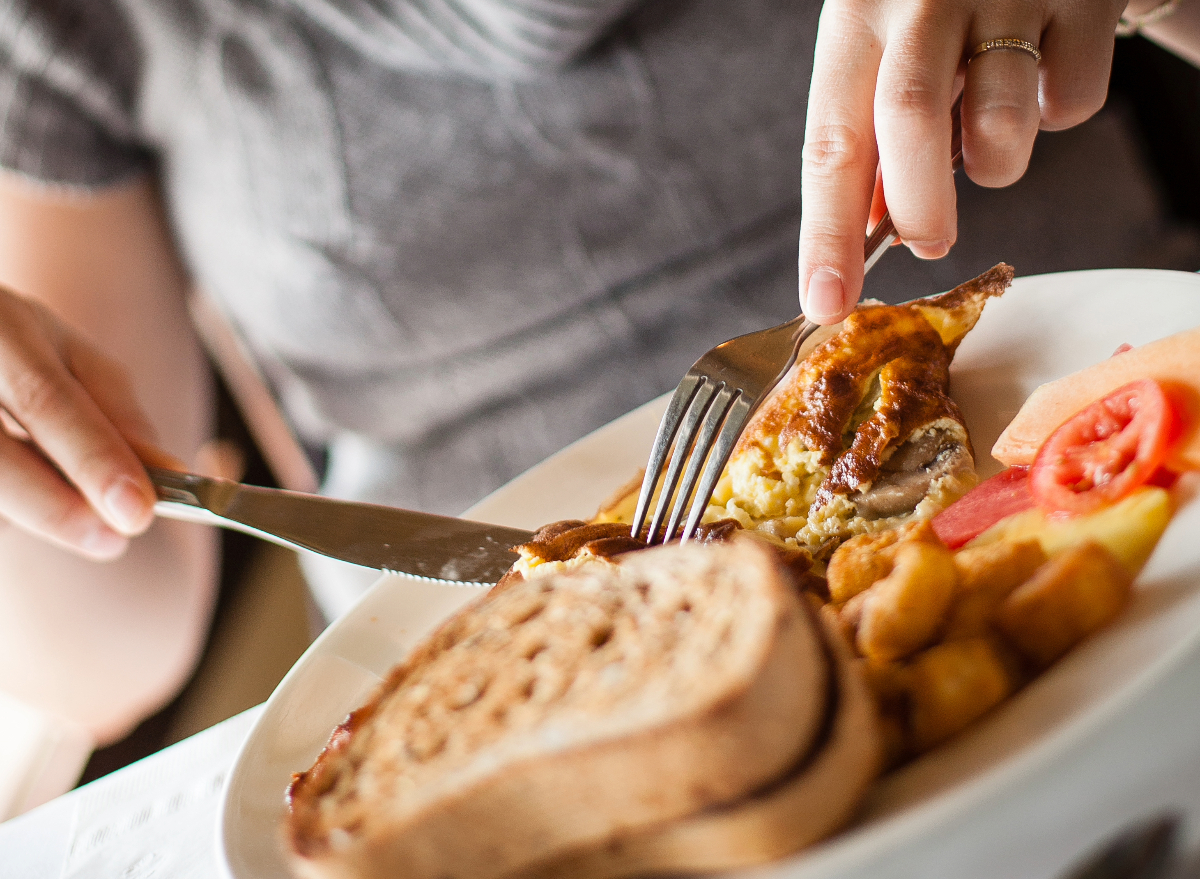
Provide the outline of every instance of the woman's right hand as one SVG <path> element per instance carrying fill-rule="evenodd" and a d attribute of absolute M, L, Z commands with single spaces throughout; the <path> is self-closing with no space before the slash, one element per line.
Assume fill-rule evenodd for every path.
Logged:
<path fill-rule="evenodd" d="M 1126 0 L 824 0 L 816 41 L 803 155 L 799 265 L 801 304 L 806 316 L 821 324 L 837 323 L 854 310 L 861 293 L 863 277 L 863 236 L 869 220 L 881 213 L 883 193 L 900 239 L 920 258 L 937 259 L 947 253 L 957 237 L 956 192 L 951 157 L 951 107 L 961 86 L 963 163 L 966 175 L 980 186 L 999 187 L 1013 184 L 1025 171 L 1038 129 L 1057 130 L 1079 124 L 1101 108 L 1106 98 L 1116 25 Z M 988 42 L 1010 40 L 1029 48 L 989 50 L 974 54 Z"/>
<path fill-rule="evenodd" d="M 129 538 L 146 530 L 153 518 L 155 495 L 139 456 L 164 465 L 172 460 L 154 446 L 154 433 L 134 394 L 132 384 L 121 367 L 59 321 L 45 306 L 0 287 L 0 444 L 0 517 L 21 529 L 87 557 L 104 561 L 122 555 Z"/>

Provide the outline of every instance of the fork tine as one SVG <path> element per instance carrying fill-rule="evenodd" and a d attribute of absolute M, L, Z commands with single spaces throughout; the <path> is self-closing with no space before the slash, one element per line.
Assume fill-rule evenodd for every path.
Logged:
<path fill-rule="evenodd" d="M 634 538 L 638 537 L 644 525 L 655 487 L 662 473 L 667 454 L 683 420 L 683 415 L 690 405 L 696 392 L 704 381 L 702 377 L 689 374 L 677 386 L 669 405 L 661 420 L 646 468 L 632 524 L 631 534 Z"/>
<path fill-rule="evenodd" d="M 663 536 L 663 542 L 669 541 L 674 537 L 690 499 L 705 460 L 708 456 L 718 429 L 721 425 L 732 402 L 741 395 L 740 389 L 732 389 L 722 382 L 706 414 L 703 426 L 689 457 L 687 471 L 676 495 L 670 518 Z"/>
<path fill-rule="evenodd" d="M 729 410 L 712 450 L 709 454 L 704 473 L 699 485 L 686 523 L 681 535 L 681 542 L 686 542 L 693 536 L 707 507 L 719 478 L 741 433 L 754 409 L 752 402 L 744 395 L 739 393 L 730 405 Z"/>
<path fill-rule="evenodd" d="M 701 383 L 693 400 L 686 413 L 684 422 L 677 434 L 669 466 L 660 490 L 658 503 L 647 534 L 647 543 L 652 544 L 659 541 L 657 537 L 659 528 L 667 514 L 685 464 L 689 459 L 689 453 L 705 415 L 710 411 L 710 406 L 719 387 L 705 377 L 700 377 Z M 669 539 L 669 535 L 664 535 L 663 542 Z"/>

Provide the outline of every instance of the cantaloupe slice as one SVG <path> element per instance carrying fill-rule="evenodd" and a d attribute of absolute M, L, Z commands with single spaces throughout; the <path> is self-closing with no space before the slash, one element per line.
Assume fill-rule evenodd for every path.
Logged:
<path fill-rule="evenodd" d="M 1119 387 L 1139 379 L 1152 378 L 1163 384 L 1183 420 L 1183 433 L 1167 461 L 1167 466 L 1177 470 L 1200 470 L 1200 326 L 1126 351 L 1064 378 L 1042 385 L 1033 392 L 994 445 L 992 455 L 1006 465 L 1031 465 L 1046 438 L 1070 416 Z"/>

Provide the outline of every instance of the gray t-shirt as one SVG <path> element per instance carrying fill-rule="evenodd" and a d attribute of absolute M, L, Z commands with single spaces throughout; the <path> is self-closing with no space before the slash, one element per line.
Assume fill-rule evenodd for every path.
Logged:
<path fill-rule="evenodd" d="M 367 464 L 349 470 L 338 492 L 453 513 L 566 443 L 674 385 L 692 360 L 716 341 L 794 315 L 802 134 L 818 3 L 788 0 L 9 0 L 0 11 L 0 165 L 42 181 L 93 188 L 150 170 L 159 175 L 179 248 L 194 277 L 235 319 L 303 434 L 314 443 L 352 443 Z M 1196 257 L 1195 239 L 1174 237 L 1117 115 L 1042 144 L 1027 182 L 1004 194 L 961 188 L 962 240 L 951 259 L 931 265 L 892 253 L 869 279 L 869 293 L 889 300 L 935 292 L 1004 259 L 1023 273 L 1104 265 L 1177 264 Z"/>

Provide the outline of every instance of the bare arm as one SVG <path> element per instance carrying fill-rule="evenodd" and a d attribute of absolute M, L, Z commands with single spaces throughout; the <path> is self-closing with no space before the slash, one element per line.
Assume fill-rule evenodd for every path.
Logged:
<path fill-rule="evenodd" d="M 211 432 L 210 377 L 183 306 L 186 279 L 176 258 L 154 187 L 144 180 L 90 195 L 43 188 L 0 174 L 0 284 L 43 304 L 69 328 L 123 368 L 138 406 L 124 406 L 103 364 L 81 385 L 87 393 L 78 401 L 68 394 L 46 408 L 51 426 L 26 449 L 9 445 L 10 452 L 38 454 L 55 466 L 12 469 L 0 492 L 11 496 L 30 490 L 13 484 L 11 473 L 45 475 L 47 481 L 35 486 L 36 502 L 22 495 L 22 509 L 36 509 L 41 520 L 14 525 L 18 514 L 6 514 L 0 522 L 0 691 L 84 723 L 100 745 L 122 737 L 135 723 L 162 705 L 183 684 L 201 648 L 215 587 L 216 547 L 213 535 L 201 527 L 166 521 L 153 522 L 117 559 L 103 563 L 60 547 L 76 540 L 76 532 L 34 537 L 39 521 L 52 531 L 64 522 L 89 523 L 103 535 L 96 557 L 120 554 L 126 536 L 145 529 L 148 486 L 127 439 L 147 439 L 173 456 L 190 463 Z M 118 481 L 133 488 L 124 520 L 103 509 L 104 487 Z M 100 488 L 75 489 L 96 474 Z M 83 354 L 76 372 L 87 372 L 91 364 Z M 75 480 L 48 481 L 62 470 Z M 104 421 L 97 413 L 119 416 Z"/>
<path fill-rule="evenodd" d="M 1195 0 L 1181 0 L 1178 7 L 1160 20 L 1142 27 L 1141 33 L 1194 65 L 1200 66 L 1200 3 Z M 1127 9 L 1128 13 L 1136 15 L 1144 14 L 1160 6 L 1163 0 L 1133 0 Z"/>

